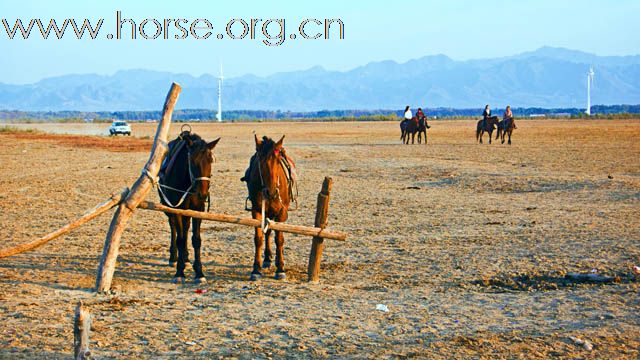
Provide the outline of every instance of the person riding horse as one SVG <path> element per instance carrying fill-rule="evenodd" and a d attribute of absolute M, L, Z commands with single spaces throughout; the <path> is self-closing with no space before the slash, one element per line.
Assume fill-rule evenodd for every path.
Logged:
<path fill-rule="evenodd" d="M 513 114 L 510 106 L 507 106 L 503 115 L 503 121 L 507 122 L 507 120 L 511 122 L 513 124 L 513 128 L 515 129 L 517 128 L 515 124 Z"/>
<path fill-rule="evenodd" d="M 404 120 L 412 120 L 413 116 L 412 112 L 409 105 L 407 105 L 404 112 Z"/>
<path fill-rule="evenodd" d="M 484 110 L 483 113 L 483 128 L 489 118 L 491 118 L 491 110 L 489 105 L 486 105 Z"/>
<path fill-rule="evenodd" d="M 424 120 L 425 127 L 428 129 L 430 128 L 430 125 L 428 125 L 427 119 L 422 109 L 420 108 L 418 108 L 418 110 L 416 114 L 416 117 L 419 122 Z"/>

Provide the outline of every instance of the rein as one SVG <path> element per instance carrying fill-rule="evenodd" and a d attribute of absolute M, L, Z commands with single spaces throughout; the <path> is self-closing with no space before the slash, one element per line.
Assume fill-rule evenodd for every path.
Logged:
<path fill-rule="evenodd" d="M 262 200 L 261 203 L 261 229 L 264 235 L 268 231 L 269 225 L 269 221 L 266 220 L 265 212 L 266 204 L 266 198 L 269 197 L 268 189 L 265 184 L 261 169 L 261 160 L 259 152 L 257 152 L 257 163 L 258 171 L 261 183 Z M 278 202 L 282 203 L 282 200 L 280 196 L 279 189 L 279 176 L 278 181 L 276 188 L 276 193 L 278 198 Z M 274 200 L 271 197 L 270 200 Z"/>
<path fill-rule="evenodd" d="M 271 196 L 269 196 L 269 192 L 264 180 L 261 167 L 261 158 L 258 151 L 256 155 L 258 171 L 260 179 L 262 196 L 261 207 L 262 222 L 261 227 L 264 234 L 267 230 L 268 232 L 269 222 L 265 215 L 266 203 L 266 199 L 278 202 L 282 204 L 282 199 L 280 193 L 280 176 L 277 177 L 276 192 Z M 279 164 L 282 168 L 284 172 L 288 182 L 287 186 L 290 200 L 296 204 L 296 210 L 298 205 L 297 200 L 297 184 L 292 178 L 290 165 L 288 165 L 287 161 L 281 158 L 279 160 Z M 295 195 L 294 192 L 294 187 L 295 189 Z"/>
<path fill-rule="evenodd" d="M 178 207 L 186 200 L 187 196 L 191 194 L 196 194 L 192 190 L 198 181 L 210 181 L 210 177 L 194 177 L 191 165 L 191 155 L 190 151 L 187 151 L 187 156 L 188 170 L 190 178 L 191 183 L 187 190 L 183 190 L 179 189 L 160 183 L 158 177 L 152 177 L 150 173 L 145 169 L 142 173 L 151 179 L 153 185 L 157 187 L 161 196 L 168 206 L 174 208 Z M 164 190 L 163 189 L 171 190 L 175 192 L 182 193 L 182 195 L 178 202 L 174 204 L 169 200 Z M 207 212 L 210 208 L 210 194 L 207 194 L 207 199 L 208 207 Z"/>

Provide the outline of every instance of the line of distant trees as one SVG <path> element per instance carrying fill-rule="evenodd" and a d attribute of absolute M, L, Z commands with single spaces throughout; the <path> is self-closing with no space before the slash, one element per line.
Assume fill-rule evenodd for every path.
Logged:
<path fill-rule="evenodd" d="M 384 110 L 326 110 L 306 112 L 254 110 L 232 110 L 223 113 L 223 119 L 227 121 L 274 120 L 326 121 L 347 121 L 351 120 L 366 121 L 375 121 L 396 120 L 403 116 L 403 109 L 395 110 Z M 71 111 L 24 111 L 0 110 L 0 120 L 11 121 L 23 120 L 36 121 L 59 121 L 63 120 L 88 121 L 101 121 L 122 120 L 137 121 L 160 120 L 162 111 L 107 111 L 93 112 Z M 539 108 L 512 108 L 515 117 L 562 117 L 585 118 L 584 109 L 570 108 L 557 108 L 553 109 Z M 640 105 L 594 105 L 591 110 L 593 117 L 599 118 L 622 117 L 636 117 L 640 112 Z M 458 109 L 454 108 L 429 108 L 424 111 L 429 117 L 446 118 L 458 118 L 481 117 L 483 108 Z M 216 111 L 201 109 L 175 110 L 173 116 L 174 121 L 215 121 Z"/>

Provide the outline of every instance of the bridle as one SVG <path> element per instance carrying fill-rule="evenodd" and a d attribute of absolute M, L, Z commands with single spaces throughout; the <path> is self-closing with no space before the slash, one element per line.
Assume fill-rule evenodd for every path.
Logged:
<path fill-rule="evenodd" d="M 190 178 L 191 183 L 187 190 L 183 190 L 179 189 L 163 184 L 159 182 L 157 177 L 153 178 L 146 169 L 142 171 L 146 176 L 150 178 L 153 184 L 158 187 L 159 192 L 161 196 L 167 205 L 173 208 L 177 208 L 184 202 L 188 195 L 193 194 L 197 194 L 192 190 L 196 185 L 198 181 L 209 181 L 210 184 L 211 176 L 205 177 L 206 176 L 195 177 L 192 170 L 191 161 L 191 152 L 187 149 L 187 156 L 188 170 Z M 163 189 L 171 190 L 182 194 L 182 195 L 178 202 L 174 204 L 168 199 Z M 208 207 L 207 212 L 210 207 L 210 194 L 211 193 L 207 192 L 207 199 Z"/>
<path fill-rule="evenodd" d="M 282 204 L 282 199 L 281 199 L 279 187 L 280 187 L 280 176 L 277 177 L 276 189 L 275 194 L 269 194 L 269 190 L 265 183 L 262 172 L 261 167 L 261 158 L 259 153 L 257 153 L 258 166 L 258 170 L 261 183 L 261 191 L 263 195 L 263 202 L 265 198 L 266 198 L 272 201 L 276 200 Z"/>
<path fill-rule="evenodd" d="M 264 178 L 262 172 L 261 158 L 259 152 L 256 153 L 258 171 L 261 183 L 262 200 L 261 203 L 261 229 L 264 235 L 268 231 L 269 227 L 270 220 L 266 218 L 265 213 L 266 205 L 266 201 L 267 197 L 270 201 L 276 201 L 282 204 L 279 187 L 280 187 L 280 176 L 277 177 L 276 189 L 275 194 L 269 194 L 269 188 L 265 185 Z"/>

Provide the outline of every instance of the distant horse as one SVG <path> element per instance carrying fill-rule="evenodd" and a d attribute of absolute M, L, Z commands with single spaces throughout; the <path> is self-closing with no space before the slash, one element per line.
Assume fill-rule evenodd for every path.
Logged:
<path fill-rule="evenodd" d="M 252 218 L 265 221 L 264 217 L 279 222 L 287 221 L 289 208 L 293 195 L 292 160 L 284 153 L 283 144 L 284 136 L 276 143 L 271 138 L 264 136 L 261 141 L 254 135 L 256 147 L 256 152 L 251 159 L 250 166 L 246 177 L 249 193 L 249 199 L 252 205 L 251 210 Z M 255 228 L 254 238 L 255 252 L 253 267 L 250 279 L 257 280 L 262 277 L 261 268 L 268 268 L 271 264 L 272 255 L 269 241 L 270 229 L 264 234 L 262 228 Z M 286 278 L 284 263 L 284 237 L 282 231 L 275 231 L 276 254 L 275 258 L 276 264 L 275 278 L 279 280 Z M 264 247 L 264 263 L 261 255 Z"/>
<path fill-rule="evenodd" d="M 419 126 L 418 120 L 415 116 L 411 120 L 405 119 L 400 123 L 401 133 L 402 131 L 401 138 L 404 144 L 409 144 L 409 135 L 411 135 L 411 143 L 414 144 L 415 142 L 415 136 L 418 132 Z"/>
<path fill-rule="evenodd" d="M 204 211 L 209 198 L 209 191 L 213 156 L 212 151 L 221 138 L 208 143 L 199 136 L 188 131 L 184 131 L 178 138 L 170 142 L 171 156 L 166 159 L 162 169 L 158 189 L 162 204 L 175 208 L 189 210 Z M 206 283 L 202 267 L 200 250 L 202 241 L 200 231 L 201 219 L 167 213 L 171 230 L 170 267 L 177 263 L 173 283 L 183 283 L 185 278 L 184 270 L 185 264 L 188 260 L 187 241 L 191 219 L 193 224 L 192 233 L 192 245 L 194 249 L 194 261 L 192 265 L 195 272 L 195 283 Z"/>
<path fill-rule="evenodd" d="M 407 127 L 410 120 L 406 119 L 404 119 L 400 122 L 401 138 L 403 144 L 405 143 L 405 139 L 407 135 Z"/>
<path fill-rule="evenodd" d="M 505 119 L 499 122 L 497 126 L 497 128 L 496 141 L 500 136 L 501 138 L 501 143 L 504 144 L 505 140 L 505 135 L 509 136 L 508 137 L 508 144 L 511 145 L 511 136 L 514 129 L 516 128 L 514 119 L 510 118 L 512 119 Z"/>
<path fill-rule="evenodd" d="M 479 120 L 477 124 L 476 134 L 476 138 L 479 143 L 483 143 L 482 138 L 485 131 L 489 134 L 489 144 L 491 144 L 492 133 L 497 126 L 499 122 L 499 118 L 497 116 L 493 116 L 486 119 Z"/>
<path fill-rule="evenodd" d="M 418 125 L 418 144 L 421 144 L 421 139 L 423 133 L 424 137 L 425 145 L 427 145 L 427 129 L 428 129 L 426 121 L 426 117 L 424 117 L 419 120 Z"/>

